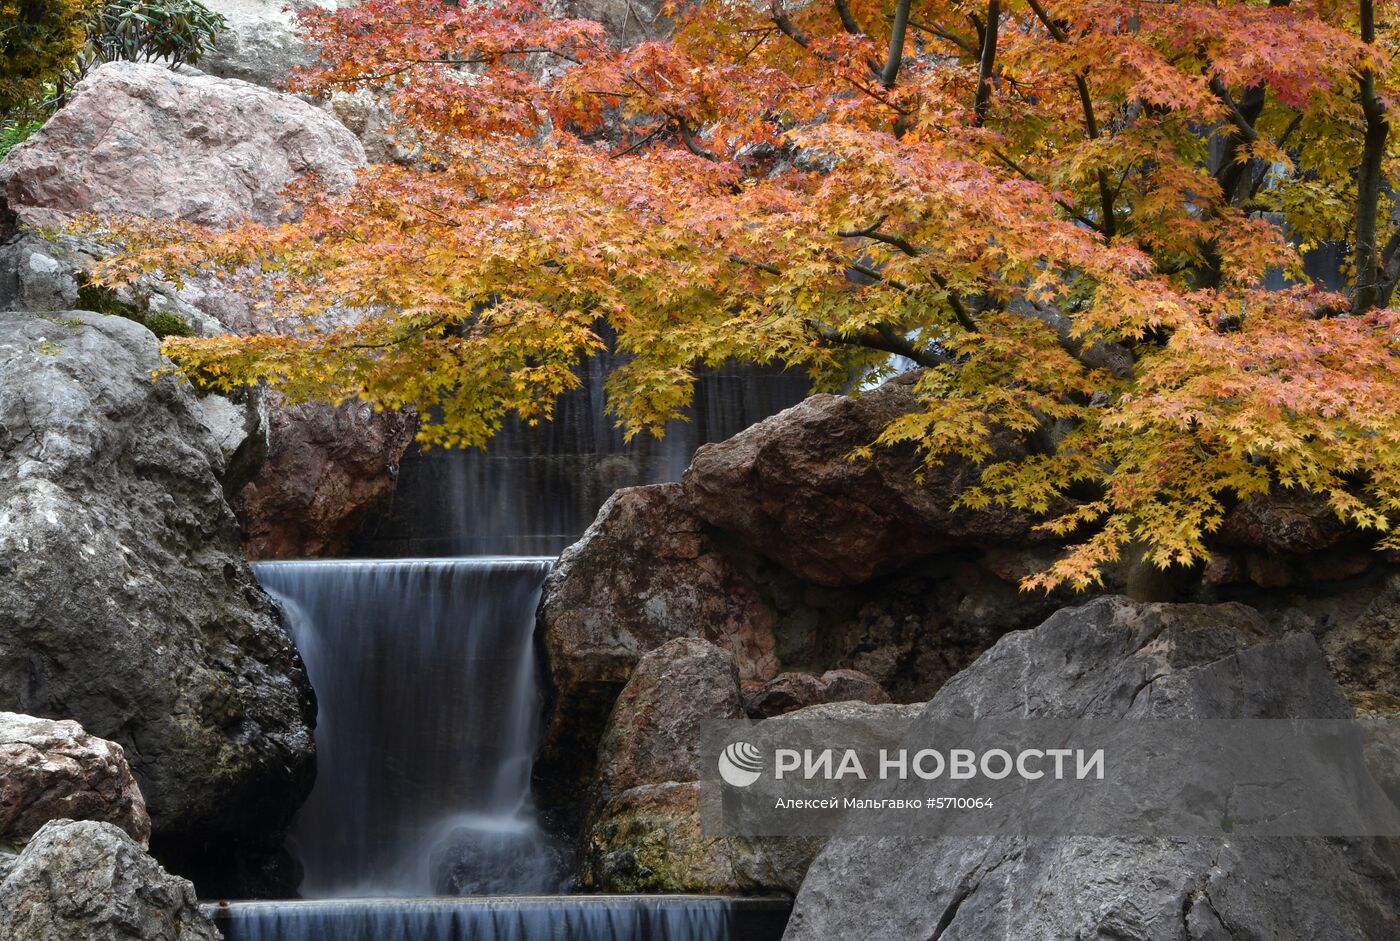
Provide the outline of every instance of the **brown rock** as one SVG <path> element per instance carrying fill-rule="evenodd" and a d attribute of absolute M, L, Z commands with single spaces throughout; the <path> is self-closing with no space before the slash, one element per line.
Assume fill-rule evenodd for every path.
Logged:
<path fill-rule="evenodd" d="M 1240 559 L 1232 553 L 1216 551 L 1212 554 L 1210 559 L 1205 566 L 1202 573 L 1202 583 L 1209 586 L 1229 585 L 1240 582 L 1245 576 Z"/>
<path fill-rule="evenodd" d="M 544 746 L 535 770 L 537 787 L 549 806 L 575 805 L 593 769 L 593 754 L 615 701 L 643 655 L 675 638 L 704 638 L 731 654 L 741 680 L 766 681 L 778 672 L 772 612 L 751 580 L 723 553 L 703 524 L 686 508 L 679 484 L 626 488 L 611 496 L 581 540 L 564 552 L 545 586 L 538 627 L 547 660 L 552 699 Z"/>
<path fill-rule="evenodd" d="M 778 675 L 746 697 L 745 706 L 748 715 L 754 718 L 768 718 L 826 701 L 827 684 L 810 673 L 786 672 Z"/>
<path fill-rule="evenodd" d="M 1229 510 L 1216 538 L 1223 545 L 1244 547 L 1268 554 L 1302 555 L 1329 548 L 1346 536 L 1346 528 L 1328 504 L 1326 497 L 1294 489 L 1289 489 L 1247 499 Z"/>
<path fill-rule="evenodd" d="M 853 701 L 875 705 L 891 703 L 890 697 L 877 681 L 868 675 L 856 670 L 844 669 L 826 671 L 820 678 L 825 687 L 823 701 L 829 703 Z"/>
<path fill-rule="evenodd" d="M 392 491 L 398 464 L 414 437 L 415 421 L 402 413 L 377 413 L 366 403 L 350 402 L 337 407 L 319 403 L 275 406 L 272 411 L 268 455 L 258 475 L 242 489 L 236 508 L 243 524 L 246 551 L 252 559 L 279 559 L 333 556 L 345 553 L 351 535 L 370 509 Z"/>
<path fill-rule="evenodd" d="M 742 719 L 745 714 L 733 655 L 698 637 L 671 640 L 644 656 L 617 700 L 604 735 L 598 747 L 599 764 L 592 795 L 594 805 L 604 803 L 616 794 L 643 784 L 670 781 L 693 781 L 701 779 L 700 752 L 705 721 Z"/>
<path fill-rule="evenodd" d="M 120 745 L 88 734 L 77 722 L 51 720 L 0 711 L 0 844 L 25 845 L 47 821 L 63 819 L 104 821 L 117 826 L 146 848 L 152 828 L 142 795 Z"/>
<path fill-rule="evenodd" d="M 871 704 L 886 704 L 891 701 L 889 696 L 875 679 L 858 670 L 844 668 L 827 671 L 818 677 L 810 673 L 784 672 L 765 684 L 745 690 L 745 710 L 751 718 L 760 719 L 771 718 L 819 704 L 854 701 Z"/>
<path fill-rule="evenodd" d="M 826 586 L 856 585 L 942 550 L 1044 541 L 1023 513 L 954 511 L 952 507 L 962 489 L 975 479 L 976 469 L 964 461 L 951 460 L 917 480 L 922 464 L 913 446 L 878 448 L 870 460 L 850 460 L 852 450 L 871 445 L 889 422 L 920 407 L 911 387 L 918 375 L 911 372 L 861 396 L 816 395 L 722 443 L 700 447 L 684 477 L 685 492 L 697 517 L 733 535 L 807 581 Z M 1009 455 L 1013 447 L 1008 438 L 1002 449 Z"/>
<path fill-rule="evenodd" d="M 598 771 L 582 833 L 580 883 L 584 888 L 607 892 L 680 892 L 725 893 L 795 889 L 822 840 L 720 838 L 703 832 L 701 825 L 701 780 L 707 772 L 701 752 L 707 722 L 745 718 L 733 656 L 704 640 L 684 638 L 668 642 L 643 656 L 620 696 L 598 749 Z"/>
<path fill-rule="evenodd" d="M 1264 555 L 1256 553 L 1248 553 L 1245 558 L 1245 566 L 1250 580 L 1260 588 L 1271 589 L 1285 588 L 1293 582 L 1292 569 L 1287 560 L 1275 555 Z"/>

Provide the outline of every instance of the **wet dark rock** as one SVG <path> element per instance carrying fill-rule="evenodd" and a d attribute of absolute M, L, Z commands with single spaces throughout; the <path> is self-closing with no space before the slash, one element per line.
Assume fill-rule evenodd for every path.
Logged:
<path fill-rule="evenodd" d="M 237 524 L 220 487 L 225 458 L 189 389 L 169 376 L 153 382 L 150 374 L 162 364 L 155 337 L 142 326 L 118 317 L 66 311 L 55 315 L 0 314 L 0 534 L 0 707 L 33 715 L 76 719 L 91 734 L 120 743 L 139 783 L 153 822 L 153 849 L 183 873 L 206 867 L 213 892 L 220 872 L 279 846 L 286 823 L 309 789 L 314 759 L 312 695 L 299 658 L 242 557 Z"/>

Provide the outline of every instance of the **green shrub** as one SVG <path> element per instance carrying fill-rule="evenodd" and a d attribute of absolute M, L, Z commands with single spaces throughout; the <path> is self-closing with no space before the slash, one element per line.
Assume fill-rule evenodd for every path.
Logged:
<path fill-rule="evenodd" d="M 107 0 L 94 15 L 88 28 L 90 55 L 98 61 L 167 61 L 172 65 L 193 64 L 210 51 L 226 24 L 225 19 L 195 0 Z"/>

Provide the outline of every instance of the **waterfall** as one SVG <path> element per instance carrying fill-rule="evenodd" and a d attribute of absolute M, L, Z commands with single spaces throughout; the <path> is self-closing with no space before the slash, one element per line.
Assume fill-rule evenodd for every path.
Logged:
<path fill-rule="evenodd" d="M 532 637 L 535 608 L 550 559 L 469 558 L 424 560 L 269 562 L 253 566 L 260 583 L 279 602 L 318 699 L 318 772 L 315 787 L 293 824 L 293 848 L 306 870 L 301 893 L 308 897 L 483 895 L 558 892 L 563 880 L 562 853 L 542 834 L 530 798 L 530 770 L 539 731 L 541 706 Z"/>
<path fill-rule="evenodd" d="M 242 903 L 206 907 L 229 941 L 433 941 L 747 941 L 772 941 L 781 936 L 790 906 L 784 900 L 681 896 L 578 896 L 503 899 L 319 902 L 285 903 Z"/>
<path fill-rule="evenodd" d="M 602 385 L 607 375 L 622 359 L 605 354 L 587 359 L 580 367 L 580 387 L 557 398 L 554 420 L 534 428 L 510 419 L 487 448 L 411 450 L 404 458 L 392 498 L 372 513 L 355 539 L 352 555 L 374 557 L 504 554 L 556 555 L 579 538 L 608 497 L 619 487 L 678 481 L 698 446 L 728 438 L 767 417 L 802 401 L 810 389 L 804 376 L 773 369 L 736 365 L 703 371 L 697 380 L 693 405 L 687 411 L 688 420 L 671 422 L 660 440 L 644 434 L 628 441 L 606 410 Z"/>

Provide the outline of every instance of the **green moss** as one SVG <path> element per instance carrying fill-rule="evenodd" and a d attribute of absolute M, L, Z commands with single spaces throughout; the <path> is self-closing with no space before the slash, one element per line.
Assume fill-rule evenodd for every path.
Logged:
<path fill-rule="evenodd" d="M 196 333 L 184 319 L 170 312 L 152 312 L 139 306 L 121 301 L 110 289 L 84 281 L 79 288 L 79 304 L 82 309 L 94 311 L 105 315 L 122 317 L 141 324 L 161 339 L 173 336 L 192 336 Z"/>
<path fill-rule="evenodd" d="M 145 326 L 162 339 L 171 336 L 178 336 L 185 337 L 194 335 L 194 331 L 188 323 L 177 315 L 167 312 L 149 314 L 145 320 Z"/>
<path fill-rule="evenodd" d="M 103 314 L 123 317 L 145 325 L 145 313 L 137 307 L 120 301 L 112 291 L 106 288 L 81 280 L 78 294 L 79 308 Z"/>

